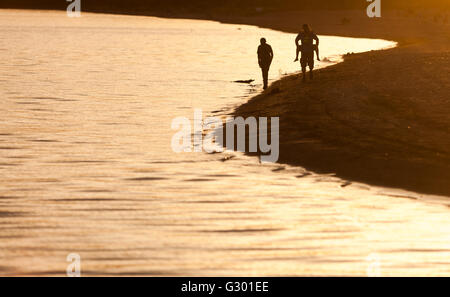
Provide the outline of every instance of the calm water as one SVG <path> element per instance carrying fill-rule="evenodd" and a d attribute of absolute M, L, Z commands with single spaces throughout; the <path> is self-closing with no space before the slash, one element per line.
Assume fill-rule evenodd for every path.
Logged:
<path fill-rule="evenodd" d="M 299 65 L 292 62 L 294 56 L 293 35 L 241 25 L 223 25 L 215 22 L 85 14 L 79 19 L 71 19 L 58 12 L 0 11 L 0 111 L 2 115 L 0 137 L 0 275 L 64 275 L 67 266 L 66 257 L 69 253 L 80 253 L 84 275 L 279 275 L 364 275 L 379 264 L 381 275 L 450 275 L 450 210 L 440 198 L 358 184 L 343 187 L 344 182 L 334 177 L 306 173 L 302 168 L 259 164 L 257 159 L 237 153 L 213 154 L 200 153 L 176 154 L 171 151 L 171 120 L 177 116 L 193 117 L 193 108 L 203 108 L 204 116 L 225 115 L 260 89 L 260 74 L 256 62 L 256 47 L 261 36 L 265 36 L 276 51 L 270 78 L 297 71 Z M 389 47 L 393 44 L 385 41 L 322 36 L 321 55 L 335 62 L 340 60 L 340 54 Z M 254 85 L 232 84 L 232 80 L 257 79 Z"/>

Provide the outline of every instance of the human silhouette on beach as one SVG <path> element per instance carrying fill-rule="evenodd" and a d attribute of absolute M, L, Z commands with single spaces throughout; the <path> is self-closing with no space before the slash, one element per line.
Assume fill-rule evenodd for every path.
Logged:
<path fill-rule="evenodd" d="M 267 43 L 265 38 L 261 38 L 257 53 L 258 55 L 258 63 L 262 71 L 263 81 L 264 85 L 263 89 L 267 89 L 268 85 L 268 75 L 271 63 L 273 59 L 274 54 L 273 53 L 272 47 L 268 44 Z"/>
<path fill-rule="evenodd" d="M 298 57 L 299 51 L 301 54 L 300 62 L 301 66 L 303 75 L 303 81 L 306 82 L 306 67 L 309 66 L 310 72 L 310 79 L 313 80 L 314 58 L 314 53 L 316 50 L 317 58 L 320 62 L 319 55 L 319 39 L 315 33 L 310 29 L 309 25 L 305 24 L 303 26 L 303 31 L 298 34 L 295 40 L 295 42 L 297 49 L 297 56 L 294 62 L 298 61 Z M 314 44 L 314 40 L 317 42 Z M 301 41 L 301 44 L 298 43 Z"/>

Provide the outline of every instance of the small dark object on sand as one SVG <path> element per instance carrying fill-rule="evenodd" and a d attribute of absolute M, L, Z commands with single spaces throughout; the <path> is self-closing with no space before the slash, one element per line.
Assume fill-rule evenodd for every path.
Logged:
<path fill-rule="evenodd" d="M 280 171 L 285 170 L 285 167 L 281 166 L 282 167 L 278 167 L 274 169 L 272 169 L 272 172 L 276 172 Z"/>
<path fill-rule="evenodd" d="M 301 178 L 312 175 L 311 173 L 307 172 L 303 173 L 300 175 L 295 176 L 298 178 Z"/>
<path fill-rule="evenodd" d="M 350 185 L 352 185 L 352 182 L 346 181 L 348 182 L 346 182 L 342 184 L 341 185 L 342 188 L 344 188 Z"/>
<path fill-rule="evenodd" d="M 249 84 L 255 81 L 252 79 L 248 80 L 237 80 L 233 82 L 238 83 L 244 83 Z"/>
<path fill-rule="evenodd" d="M 219 161 L 225 162 L 234 158 L 234 156 L 227 156 L 223 158 Z"/>

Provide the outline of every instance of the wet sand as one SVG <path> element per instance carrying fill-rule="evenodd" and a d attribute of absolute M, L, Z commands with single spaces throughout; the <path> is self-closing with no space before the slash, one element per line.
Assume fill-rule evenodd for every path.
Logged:
<path fill-rule="evenodd" d="M 382 19 L 370 19 L 362 12 L 349 11 L 327 12 L 312 12 L 280 13 L 223 21 L 243 22 L 293 32 L 303 23 L 312 23 L 316 33 L 344 36 L 381 38 L 400 42 L 398 48 L 382 51 L 347 55 L 343 63 L 316 71 L 315 80 L 303 84 L 299 75 L 291 75 L 275 83 L 265 92 L 235 110 L 235 116 L 280 116 L 280 162 L 302 166 L 319 173 L 335 173 L 342 178 L 378 185 L 399 188 L 431 194 L 450 195 L 450 101 L 449 91 L 450 55 L 449 23 L 436 13 L 392 12 L 383 13 Z M 342 24 L 344 17 L 349 23 Z"/>

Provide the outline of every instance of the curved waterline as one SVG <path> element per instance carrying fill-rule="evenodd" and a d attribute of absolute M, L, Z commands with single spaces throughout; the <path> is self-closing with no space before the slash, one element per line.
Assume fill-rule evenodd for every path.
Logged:
<path fill-rule="evenodd" d="M 215 114 L 219 105 L 230 111 L 248 97 L 248 87 L 231 81 L 260 77 L 255 57 L 257 42 L 263 33 L 275 48 L 277 35 L 286 37 L 286 53 L 276 49 L 276 55 L 295 71 L 299 64 L 291 63 L 295 52 L 291 35 L 240 25 L 224 25 L 213 22 L 86 14 L 79 20 L 69 19 L 61 12 L 0 11 L 0 34 L 5 43 L 0 64 L 0 73 L 8 81 L 0 84 L 3 99 L 0 104 L 4 123 L 0 129 L 0 170 L 2 174 L 0 201 L 0 244 L 3 275 L 65 275 L 67 254 L 78 253 L 82 261 L 82 275 L 256 275 L 366 275 L 367 256 L 378 252 L 383 262 L 383 275 L 440 275 L 446 273 L 450 247 L 444 239 L 450 236 L 448 209 L 442 206 L 425 204 L 415 199 L 421 195 L 392 192 L 356 183 L 350 185 L 333 176 L 312 174 L 298 167 L 259 164 L 256 159 L 238 154 L 176 154 L 171 151 L 171 119 L 180 116 L 193 116 L 192 109 L 199 106 L 207 114 Z M 30 60 L 40 60 L 35 65 L 17 68 L 11 65 L 31 65 Z M 404 195 L 412 199 L 396 199 L 389 195 Z M 326 42 L 321 52 L 326 56 Z M 440 270 L 432 263 L 442 263 Z M 279 78 L 275 67 L 274 78 Z"/>

